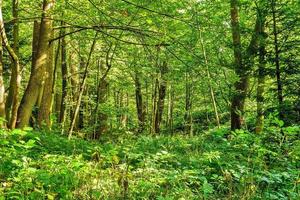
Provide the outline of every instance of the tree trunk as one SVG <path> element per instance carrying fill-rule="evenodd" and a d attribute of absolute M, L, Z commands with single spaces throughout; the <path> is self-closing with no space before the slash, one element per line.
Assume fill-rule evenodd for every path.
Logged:
<path fill-rule="evenodd" d="M 158 99 L 157 101 L 158 97 L 158 90 L 159 86 L 158 77 L 155 77 L 152 84 L 152 111 L 151 115 L 152 113 L 151 120 L 150 133 L 155 133 L 156 121 L 156 117 L 157 109 Z M 155 75 L 158 76 L 158 74 Z"/>
<path fill-rule="evenodd" d="M 16 72 L 14 78 L 12 75 L 11 80 L 15 83 L 14 86 L 15 86 L 14 91 L 16 92 L 12 97 L 12 110 L 11 119 L 9 123 L 9 127 L 12 129 L 15 128 L 16 120 L 17 116 L 17 112 L 16 111 L 18 107 L 18 95 L 20 79 L 21 79 L 19 72 L 20 67 L 19 60 L 18 56 L 12 47 L 9 45 L 5 30 L 4 25 L 3 17 L 2 12 L 2 0 L 0 0 L 0 27 L 2 42 L 4 46 L 8 52 L 10 56 L 10 57 L 14 64 L 13 71 Z"/>
<path fill-rule="evenodd" d="M 138 132 L 142 132 L 144 130 L 145 116 L 144 110 L 143 97 L 142 92 L 141 85 L 138 73 L 136 71 L 135 73 L 135 89 L 136 105 L 138 121 Z"/>
<path fill-rule="evenodd" d="M 185 133 L 187 134 L 191 134 L 192 136 L 192 116 L 191 112 L 192 107 L 191 90 L 192 85 L 190 83 L 189 76 L 189 72 L 186 71 L 185 74 Z"/>
<path fill-rule="evenodd" d="M 164 109 L 164 99 L 165 101 L 167 83 L 166 78 L 165 76 L 168 71 L 168 67 L 166 62 L 164 62 L 161 67 L 160 72 L 160 78 L 158 90 L 158 96 L 156 109 L 155 118 L 155 125 L 154 127 L 155 133 L 159 133 L 160 131 L 160 126 L 162 121 L 162 117 Z"/>
<path fill-rule="evenodd" d="M 48 15 L 54 5 L 54 0 L 43 0 L 43 11 L 41 21 L 39 38 L 38 47 L 35 64 L 34 63 L 35 68 L 31 74 L 30 79 L 23 97 L 18 112 L 17 128 L 23 128 L 29 124 L 29 120 L 32 113 L 32 110 L 35 104 L 39 94 L 39 92 L 43 84 L 44 79 L 44 75 L 47 67 L 49 54 L 49 41 L 51 37 L 52 29 L 52 24 L 51 20 Z"/>
<path fill-rule="evenodd" d="M 58 71 L 57 72 L 58 67 L 60 54 L 61 40 L 59 40 L 57 46 L 56 50 L 55 51 L 54 66 L 53 73 L 52 92 L 52 96 L 54 103 L 53 101 L 53 106 L 52 110 L 54 110 L 53 114 L 54 112 L 56 122 L 60 121 L 59 120 L 60 107 L 61 99 L 61 94 L 57 92 L 56 84 L 55 84 L 56 82 Z"/>
<path fill-rule="evenodd" d="M 3 56 L 2 42 L 2 38 L 0 36 L 0 128 L 4 128 L 6 127 L 5 116 L 6 115 L 5 110 L 5 90 L 3 78 L 3 64 L 2 60 Z"/>
<path fill-rule="evenodd" d="M 200 32 L 200 38 L 203 54 L 206 67 L 206 72 L 208 81 L 209 89 L 212 105 L 215 115 L 216 125 L 217 123 L 218 128 L 220 128 L 220 123 L 218 111 L 217 106 L 216 100 L 213 87 L 211 81 L 211 76 L 208 64 L 208 61 L 206 51 L 205 45 L 203 40 L 201 30 Z"/>
<path fill-rule="evenodd" d="M 107 131 L 108 127 L 108 126 L 107 122 L 108 118 L 107 114 L 101 111 L 99 112 L 98 110 L 98 125 L 96 133 L 94 135 L 94 139 L 99 139 L 101 135 Z M 105 79 L 101 79 L 98 88 L 99 86 L 99 99 L 98 103 L 103 105 L 106 101 L 107 99 L 108 83 Z"/>
<path fill-rule="evenodd" d="M 12 70 L 8 95 L 6 103 L 6 119 L 8 123 L 10 128 L 14 128 L 15 126 L 17 114 L 17 110 L 19 105 L 18 94 L 19 96 L 20 82 L 20 69 L 18 65 L 17 65 L 13 62 L 11 69 L 13 69 Z M 19 56 L 19 33 L 18 12 L 18 8 L 19 4 L 18 0 L 13 0 L 12 3 L 12 14 L 14 19 L 13 22 L 13 49 L 16 55 Z"/>
<path fill-rule="evenodd" d="M 258 79 L 257 92 L 256 100 L 257 102 L 257 110 L 256 127 L 255 132 L 259 134 L 260 133 L 261 133 L 264 127 L 264 101 L 265 81 L 265 75 L 266 71 L 265 67 L 266 63 L 266 46 L 265 39 L 266 35 L 265 32 L 265 28 L 264 19 L 261 19 L 260 29 L 259 33 L 259 57 L 258 74 L 257 81 Z"/>
<path fill-rule="evenodd" d="M 77 122 L 75 122 L 75 126 L 78 121 L 78 129 L 82 129 L 84 126 L 84 110 L 83 105 L 80 105 L 78 116 L 78 120 L 76 119 Z M 86 62 L 83 57 L 81 57 L 80 66 L 81 64 L 80 69 L 84 69 L 86 65 Z M 78 83 L 77 96 L 76 94 L 77 98 L 76 101 L 78 98 L 80 90 L 79 92 L 79 90 L 80 86 L 79 88 L 80 84 L 79 86 L 80 83 Z M 78 78 L 80 79 L 81 75 L 80 77 L 80 73 Z M 86 90 L 87 93 L 87 88 L 83 89 Z M 79 70 L 78 72 L 80 72 Z"/>
<path fill-rule="evenodd" d="M 127 112 L 129 104 L 129 97 L 128 93 L 125 93 L 125 95 L 122 91 L 121 96 L 121 100 L 120 98 L 122 111 L 121 118 L 121 124 L 122 128 L 126 128 L 127 126 L 128 120 L 128 116 Z"/>
<path fill-rule="evenodd" d="M 67 59 L 66 42 L 65 37 L 62 37 L 61 40 L 61 67 L 62 85 L 62 95 L 60 112 L 59 121 L 63 126 L 65 122 L 66 108 L 67 99 L 66 99 L 68 94 L 67 90 L 68 86 L 68 76 Z M 65 34 L 65 30 L 63 28 L 61 31 L 61 35 L 63 35 Z M 64 26 L 64 22 L 63 23 L 62 21 L 61 26 Z"/>
<path fill-rule="evenodd" d="M 79 90 L 78 92 L 79 84 L 79 70 L 78 65 L 77 65 L 72 62 L 74 58 L 74 54 L 70 54 L 69 57 L 70 75 L 71 76 L 70 81 L 71 85 L 72 101 L 73 102 L 72 104 L 71 115 L 69 116 L 73 116 L 75 109 L 76 102 L 78 98 L 78 96 Z M 76 131 L 79 127 L 79 117 L 78 117 L 75 124 L 74 128 Z M 83 66 L 84 68 L 84 65 Z"/>
<path fill-rule="evenodd" d="M 41 101 L 38 112 L 38 124 L 41 128 L 44 123 L 47 127 L 48 128 L 52 127 L 51 126 L 51 120 L 50 118 L 52 105 L 53 93 L 53 74 L 54 76 L 53 71 L 54 70 L 53 65 L 53 53 L 54 49 L 53 43 L 51 43 L 48 51 L 47 66 L 45 76 L 45 80 L 42 98 Z M 52 32 L 52 38 L 54 35 L 52 30 Z"/>
<path fill-rule="evenodd" d="M 281 77 L 280 62 L 280 55 L 279 51 L 278 34 L 277 26 L 276 11 L 276 0 L 272 0 L 272 11 L 273 29 L 274 41 L 275 59 L 276 71 L 277 89 L 277 97 L 279 105 L 279 115 L 280 119 L 283 119 L 283 89 Z"/>
<path fill-rule="evenodd" d="M 257 17 L 254 29 L 249 46 L 247 47 L 246 52 L 245 60 L 243 60 L 242 55 L 242 49 L 240 35 L 239 21 L 238 4 L 238 0 L 231 0 L 231 14 L 232 32 L 234 52 L 235 62 L 235 71 L 238 76 L 241 79 L 235 83 L 235 92 L 233 95 L 231 107 L 231 129 L 233 130 L 237 129 L 241 129 L 244 119 L 243 119 L 245 99 L 246 99 L 249 79 L 249 71 L 251 70 L 254 63 L 254 57 L 257 53 L 259 44 L 259 40 L 261 29 L 262 24 L 264 24 L 265 20 L 265 12 L 260 13 L 260 12 L 257 13 Z"/>
<path fill-rule="evenodd" d="M 75 125 L 77 116 L 78 116 L 79 111 L 83 94 L 85 87 L 87 79 L 90 62 L 92 55 L 93 52 L 96 44 L 97 34 L 96 35 L 93 42 L 89 55 L 88 60 L 86 64 L 83 77 L 82 82 L 80 86 L 80 89 L 78 97 L 76 104 L 76 106 L 73 117 L 71 121 L 71 125 L 69 131 L 68 138 L 71 139 Z"/>
<path fill-rule="evenodd" d="M 35 63 L 36 65 L 37 53 L 39 40 L 40 32 L 40 22 L 36 20 L 34 22 L 32 38 L 32 60 L 31 71 L 31 75 L 36 70 Z M 35 104 L 31 118 L 30 124 L 31 123 L 32 125 L 36 121 L 38 112 L 37 111 L 38 108 L 40 104 L 43 90 L 43 88 L 42 86 L 38 92 L 38 95 L 36 99 L 34 100 L 35 102 Z"/>
<path fill-rule="evenodd" d="M 235 66 L 235 70 L 237 75 L 239 76 L 240 80 L 235 83 L 235 92 L 233 95 L 231 105 L 231 129 L 233 130 L 242 128 L 244 105 L 246 97 L 248 85 L 248 76 L 242 60 L 242 49 L 240 33 L 239 16 L 238 4 L 238 0 L 231 0 L 231 16 L 232 34 L 234 54 Z"/>
<path fill-rule="evenodd" d="M 171 134 L 173 134 L 173 118 L 174 102 L 174 90 L 172 86 L 172 85 L 169 86 L 168 103 L 168 107 L 167 122 L 167 126 Z"/>

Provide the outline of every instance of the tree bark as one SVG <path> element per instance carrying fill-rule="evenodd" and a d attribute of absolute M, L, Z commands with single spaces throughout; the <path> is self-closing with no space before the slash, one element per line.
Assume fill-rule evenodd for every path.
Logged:
<path fill-rule="evenodd" d="M 4 24 L 2 12 L 2 0 L 0 0 L 0 27 L 2 42 L 4 46 L 8 52 L 10 56 L 10 57 L 14 64 L 13 68 L 14 72 L 16 72 L 14 76 L 11 77 L 11 79 L 15 84 L 14 83 L 15 88 L 13 89 L 15 93 L 12 96 L 12 112 L 9 124 L 9 128 L 14 129 L 15 127 L 17 117 L 18 99 L 18 95 L 19 87 L 21 79 L 19 71 L 20 67 L 19 60 L 18 56 L 15 51 L 9 44 L 6 34 L 4 26 Z"/>
<path fill-rule="evenodd" d="M 283 89 L 281 76 L 280 63 L 280 55 L 279 50 L 278 33 L 277 27 L 276 10 L 276 0 L 272 0 L 272 11 L 273 29 L 274 41 L 275 59 L 276 71 L 277 89 L 277 96 L 279 107 L 279 115 L 280 119 L 283 119 Z"/>
<path fill-rule="evenodd" d="M 248 85 L 248 76 L 242 60 L 242 49 L 240 32 L 239 17 L 238 0 L 231 0 L 231 19 L 232 31 L 233 47 L 234 53 L 235 71 L 238 76 L 239 76 L 240 80 L 235 83 L 235 92 L 233 95 L 231 105 L 231 129 L 233 130 L 242 128 L 243 115 L 244 109 L 244 105 L 246 97 Z"/>
<path fill-rule="evenodd" d="M 19 104 L 18 96 L 19 94 L 20 82 L 20 78 L 19 80 L 16 78 L 20 77 L 20 69 L 13 61 L 11 69 L 11 76 L 9 90 L 6 103 L 6 119 L 8 123 L 10 128 L 14 128 L 16 121 L 17 111 Z M 18 0 L 13 0 L 12 3 L 13 26 L 13 45 L 12 47 L 16 55 L 19 56 L 19 29 L 18 10 L 19 4 Z"/>
<path fill-rule="evenodd" d="M 76 106 L 76 102 L 78 98 L 78 96 L 79 90 L 78 92 L 79 84 L 79 72 L 78 65 L 77 65 L 72 62 L 74 58 L 74 54 L 70 54 L 69 57 L 70 74 L 71 78 L 70 77 L 71 89 L 72 97 L 73 105 L 72 103 L 71 115 L 69 116 L 73 116 Z M 78 117 L 75 124 L 74 128 L 76 131 L 79 127 L 79 117 Z M 83 66 L 84 68 L 84 63 Z"/>
<path fill-rule="evenodd" d="M 156 108 L 155 118 L 155 122 L 154 129 L 156 134 L 160 132 L 160 127 L 162 119 L 162 117 L 164 109 L 164 99 L 165 101 L 167 83 L 166 78 L 165 76 L 168 71 L 168 67 L 166 62 L 163 62 L 163 63 L 160 70 L 160 78 L 158 90 L 158 96 Z"/>
<path fill-rule="evenodd" d="M 158 100 L 157 101 L 158 97 L 158 91 L 159 85 L 158 76 L 158 72 L 156 75 L 157 77 L 154 78 L 152 85 L 152 111 L 151 115 L 152 113 L 151 120 L 150 133 L 156 133 L 156 127 L 155 129 L 156 125 L 156 117 Z"/>
<path fill-rule="evenodd" d="M 45 80 L 42 98 L 40 106 L 38 112 L 38 124 L 41 128 L 44 124 L 48 128 L 52 127 L 51 126 L 51 120 L 50 118 L 52 105 L 53 95 L 53 74 L 54 76 L 53 71 L 54 70 L 53 65 L 53 55 L 54 47 L 53 43 L 51 43 L 48 51 L 47 66 L 45 76 Z M 52 32 L 52 39 L 54 35 L 52 30 Z"/>
<path fill-rule="evenodd" d="M 0 36 L 0 128 L 6 128 L 5 115 L 6 117 L 5 106 L 5 90 L 3 78 L 3 64 L 2 60 L 3 56 L 2 42 L 2 38 Z"/>
<path fill-rule="evenodd" d="M 62 85 L 62 94 L 60 110 L 59 122 L 60 122 L 63 126 L 65 122 L 66 108 L 66 104 L 67 100 L 66 100 L 68 93 L 67 89 L 68 87 L 68 76 L 67 59 L 66 42 L 65 37 L 62 37 L 61 40 L 61 67 Z M 65 34 L 65 30 L 63 28 L 61 31 L 61 35 L 63 35 Z M 63 23 L 62 21 L 61 26 L 64 26 L 64 22 Z"/>
<path fill-rule="evenodd" d="M 173 118 L 174 102 L 174 90 L 172 86 L 172 85 L 169 86 L 168 103 L 168 107 L 167 122 L 167 126 L 171 134 L 173 134 Z"/>
<path fill-rule="evenodd" d="M 192 135 L 193 134 L 192 125 L 193 120 L 192 115 L 192 97 L 191 93 L 192 93 L 191 89 L 192 85 L 190 83 L 190 75 L 188 71 L 186 71 L 185 74 L 185 117 L 184 115 L 185 121 L 185 133 L 188 134 Z"/>
<path fill-rule="evenodd" d="M 142 90 L 141 87 L 141 83 L 139 77 L 138 72 L 135 72 L 135 88 L 136 106 L 137 111 L 138 125 L 138 132 L 142 132 L 144 130 L 145 116 L 143 100 Z"/>
<path fill-rule="evenodd" d="M 266 63 L 266 44 L 265 21 L 264 17 L 261 17 L 259 13 L 258 16 L 260 16 L 260 21 L 261 21 L 260 25 L 259 38 L 259 47 L 258 51 L 259 55 L 258 74 L 257 81 L 258 81 L 256 97 L 257 105 L 257 111 L 256 126 L 255 131 L 257 134 L 261 133 L 264 127 L 264 113 L 265 115 L 264 106 L 265 81 L 266 68 L 265 70 Z"/>
<path fill-rule="evenodd" d="M 257 14 L 257 17 L 254 29 L 249 46 L 247 47 L 245 59 L 243 59 L 242 53 L 242 49 L 240 33 L 239 18 L 238 4 L 238 0 L 231 0 L 231 15 L 232 33 L 234 54 L 235 64 L 235 71 L 240 79 L 235 84 L 235 91 L 232 98 L 231 107 L 231 129 L 233 130 L 237 129 L 241 129 L 244 120 L 243 118 L 245 102 L 247 96 L 247 92 L 249 83 L 249 72 L 252 68 L 254 61 L 253 59 L 256 54 L 258 50 L 258 45 L 261 22 L 265 20 L 265 13 L 262 15 Z"/>
<path fill-rule="evenodd" d="M 37 97 L 38 99 L 39 92 L 43 84 L 44 78 L 44 74 L 47 67 L 48 62 L 47 62 L 49 55 L 49 41 L 51 37 L 52 28 L 51 25 L 52 23 L 49 17 L 49 13 L 54 5 L 54 0 L 43 0 L 43 11 L 41 21 L 39 38 L 38 47 L 35 64 L 34 63 L 35 68 L 31 74 L 30 79 L 23 97 L 18 112 L 17 128 L 23 128 L 29 124 L 29 120 L 32 113 L 32 109 L 36 102 Z"/>
<path fill-rule="evenodd" d="M 101 135 L 107 131 L 108 127 L 108 126 L 107 122 L 108 118 L 107 114 L 102 111 L 98 111 L 98 124 L 96 133 L 94 135 L 94 139 L 99 139 Z M 98 104 L 102 105 L 106 102 L 107 98 L 108 86 L 109 86 L 107 81 L 105 79 L 101 79 L 99 83 L 99 94 Z"/>

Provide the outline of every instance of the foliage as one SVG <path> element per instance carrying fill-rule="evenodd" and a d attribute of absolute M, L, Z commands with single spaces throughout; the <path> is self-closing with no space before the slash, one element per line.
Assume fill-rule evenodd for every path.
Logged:
<path fill-rule="evenodd" d="M 300 143 L 298 139 L 300 132 L 300 128 L 296 126 L 284 128 L 282 134 L 280 125 L 271 126 L 262 134 L 258 136 L 243 130 L 230 133 L 229 140 L 223 137 L 228 134 L 227 129 L 214 130 L 192 137 L 183 135 L 150 137 L 145 135 L 137 137 L 128 132 L 119 134 L 113 140 L 108 136 L 103 136 L 101 144 L 80 139 L 69 140 L 55 132 L 39 132 L 28 130 L 1 131 L 0 156 L 0 181 L 1 186 L 0 195 L 3 199 L 122 199 L 238 199 L 249 199 L 297 199 L 300 193 L 299 178 Z"/>

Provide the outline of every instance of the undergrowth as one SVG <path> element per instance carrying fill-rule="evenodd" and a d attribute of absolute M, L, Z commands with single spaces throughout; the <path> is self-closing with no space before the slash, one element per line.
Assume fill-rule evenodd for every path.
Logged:
<path fill-rule="evenodd" d="M 130 132 L 115 133 L 115 135 L 103 136 L 100 142 L 93 142 L 80 139 L 67 140 L 67 138 L 55 132 L 38 132 L 30 129 L 9 131 L 2 130 L 0 136 L 0 199 L 121 199 L 171 199 L 213 199 L 281 199 L 299 199 L 300 189 L 299 160 L 300 156 L 299 127 L 278 128 L 278 126 L 269 126 L 263 134 L 257 135 L 242 130 L 232 133 L 228 136 L 229 131 L 225 129 L 212 130 L 192 137 L 183 135 L 167 136 L 136 136 Z"/>

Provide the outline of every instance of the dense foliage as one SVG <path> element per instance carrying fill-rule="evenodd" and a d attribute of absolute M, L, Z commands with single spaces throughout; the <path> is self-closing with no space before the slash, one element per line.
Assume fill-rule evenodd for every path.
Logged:
<path fill-rule="evenodd" d="M 300 0 L 33 0 L 0 0 L 0 199 L 211 199 L 261 199 L 300 200 L 300 86 Z"/>
<path fill-rule="evenodd" d="M 192 137 L 179 135 L 150 137 L 151 136 L 136 136 L 130 132 L 116 132 L 112 135 L 105 135 L 100 142 L 91 142 L 78 139 L 70 141 L 56 133 L 38 132 L 30 130 L 16 130 L 11 132 L 1 131 L 0 174 L 1 183 L 0 196 L 5 199 L 64 199 L 222 199 L 263 199 L 298 199 L 300 192 L 300 175 L 299 170 L 300 148 L 299 137 L 300 127 L 292 127 L 280 128 L 277 120 L 271 119 L 269 129 L 259 136 L 243 131 L 237 131 L 232 134 L 230 139 L 224 139 L 224 135 L 229 131 L 225 129 L 214 130 Z"/>

